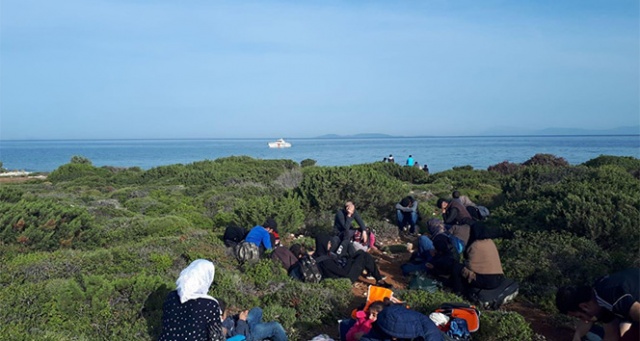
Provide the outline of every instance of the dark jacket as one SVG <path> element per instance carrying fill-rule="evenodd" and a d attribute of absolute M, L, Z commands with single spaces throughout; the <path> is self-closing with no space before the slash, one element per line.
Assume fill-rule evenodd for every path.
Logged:
<path fill-rule="evenodd" d="M 430 318 L 416 311 L 408 309 L 401 305 L 392 305 L 384 309 L 378 315 L 377 319 L 371 331 L 360 339 L 362 341 L 385 341 L 393 338 L 404 339 L 409 339 L 422 338 L 426 341 L 443 341 L 442 333 L 430 319 Z"/>
<path fill-rule="evenodd" d="M 462 225 L 464 224 L 473 225 L 475 221 L 473 219 L 467 210 L 460 202 L 453 200 L 449 202 L 445 212 L 443 214 L 443 219 L 445 224 L 452 225 Z"/>
<path fill-rule="evenodd" d="M 347 230 L 351 229 L 352 222 L 355 220 L 360 228 L 365 231 L 366 225 L 362 220 L 357 210 L 353 212 L 355 213 L 349 218 L 345 209 L 339 209 L 335 216 L 334 223 L 334 229 L 340 233 Z"/>
<path fill-rule="evenodd" d="M 275 248 L 271 255 L 272 260 L 277 261 L 284 266 L 284 268 L 288 271 L 290 270 L 291 266 L 297 262 L 298 258 L 288 249 L 285 247 L 281 246 Z"/>
<path fill-rule="evenodd" d="M 323 279 L 330 278 L 346 278 L 349 274 L 347 270 L 339 264 L 337 257 L 332 256 L 331 258 L 318 263 L 318 269 L 320 270 Z M 320 235 L 316 237 L 316 249 L 313 256 L 317 258 L 321 256 L 331 256 L 330 250 L 327 249 L 327 243 L 333 239 L 327 235 Z"/>

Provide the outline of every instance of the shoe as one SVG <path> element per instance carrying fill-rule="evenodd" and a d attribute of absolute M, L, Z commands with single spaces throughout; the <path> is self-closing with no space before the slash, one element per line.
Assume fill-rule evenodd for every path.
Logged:
<path fill-rule="evenodd" d="M 503 305 L 510 302 L 518 295 L 519 291 L 517 289 L 515 292 L 505 297 L 502 302 L 501 305 Z"/>
<path fill-rule="evenodd" d="M 374 280 L 375 278 L 374 277 L 369 275 L 369 276 L 364 277 L 368 280 Z"/>

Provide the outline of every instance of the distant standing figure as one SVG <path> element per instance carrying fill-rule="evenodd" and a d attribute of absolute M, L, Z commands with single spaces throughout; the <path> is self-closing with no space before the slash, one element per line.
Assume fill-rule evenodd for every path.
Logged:
<path fill-rule="evenodd" d="M 412 156 L 413 155 L 409 155 L 408 159 L 407 157 L 406 165 L 409 166 L 413 166 L 415 162 Z"/>
<path fill-rule="evenodd" d="M 429 169 L 427 164 L 424 164 L 422 168 L 425 173 L 429 174 Z"/>
<path fill-rule="evenodd" d="M 419 170 L 420 168 L 420 166 L 418 162 L 417 161 L 414 163 L 414 167 L 418 168 Z"/>
<path fill-rule="evenodd" d="M 395 163 L 395 162 L 394 158 L 392 154 L 391 153 L 387 159 L 389 163 Z"/>

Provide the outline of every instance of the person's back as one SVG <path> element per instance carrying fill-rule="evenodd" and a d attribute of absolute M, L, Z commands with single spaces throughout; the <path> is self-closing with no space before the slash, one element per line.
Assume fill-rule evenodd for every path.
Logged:
<path fill-rule="evenodd" d="M 407 339 L 409 340 L 421 338 L 426 341 L 443 341 L 442 334 L 435 324 L 425 315 L 413 310 L 408 309 L 402 305 L 392 305 L 385 308 L 378 314 L 376 323 L 371 331 L 360 339 L 362 341 L 374 341 L 398 339 Z"/>
<path fill-rule="evenodd" d="M 267 249 L 271 249 L 272 247 L 270 233 L 263 226 L 257 225 L 251 229 L 245 238 L 245 242 L 251 243 L 259 247 L 262 246 Z"/>
<path fill-rule="evenodd" d="M 182 271 L 176 283 L 177 289 L 169 293 L 163 305 L 162 329 L 159 341 L 179 340 L 196 341 L 220 341 L 224 340 L 221 317 L 221 310 L 217 300 L 207 294 L 214 277 L 215 267 L 210 261 L 199 259 L 194 261 Z"/>
<path fill-rule="evenodd" d="M 462 274 L 470 283 L 473 286 L 484 289 L 492 289 L 500 285 L 504 277 L 503 269 L 498 251 L 496 246 L 492 239 L 480 239 L 474 241 L 468 246 L 466 251 L 467 255 L 467 261 L 463 270 Z"/>
<path fill-rule="evenodd" d="M 414 160 L 412 156 L 413 155 L 409 155 L 408 159 L 407 157 L 406 165 L 409 166 L 413 166 L 414 164 Z"/>
<path fill-rule="evenodd" d="M 634 303 L 640 301 L 640 268 L 631 268 L 600 278 L 595 282 L 594 287 L 595 297 L 598 305 L 606 309 L 612 316 L 602 316 L 603 318 L 611 320 L 613 316 L 626 320 L 631 321 L 630 310 Z"/>

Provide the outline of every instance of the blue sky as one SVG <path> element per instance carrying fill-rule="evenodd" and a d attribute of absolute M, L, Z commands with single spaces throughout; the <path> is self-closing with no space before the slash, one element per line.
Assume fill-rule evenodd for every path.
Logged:
<path fill-rule="evenodd" d="M 0 139 L 167 138 L 290 137 L 313 137 L 325 134 L 385 133 L 395 135 L 474 135 L 499 130 L 522 131 L 552 127 L 603 129 L 640 124 L 640 12 L 637 0 L 595 1 L 364 1 L 84 1 L 5 0 L 0 3 Z"/>

